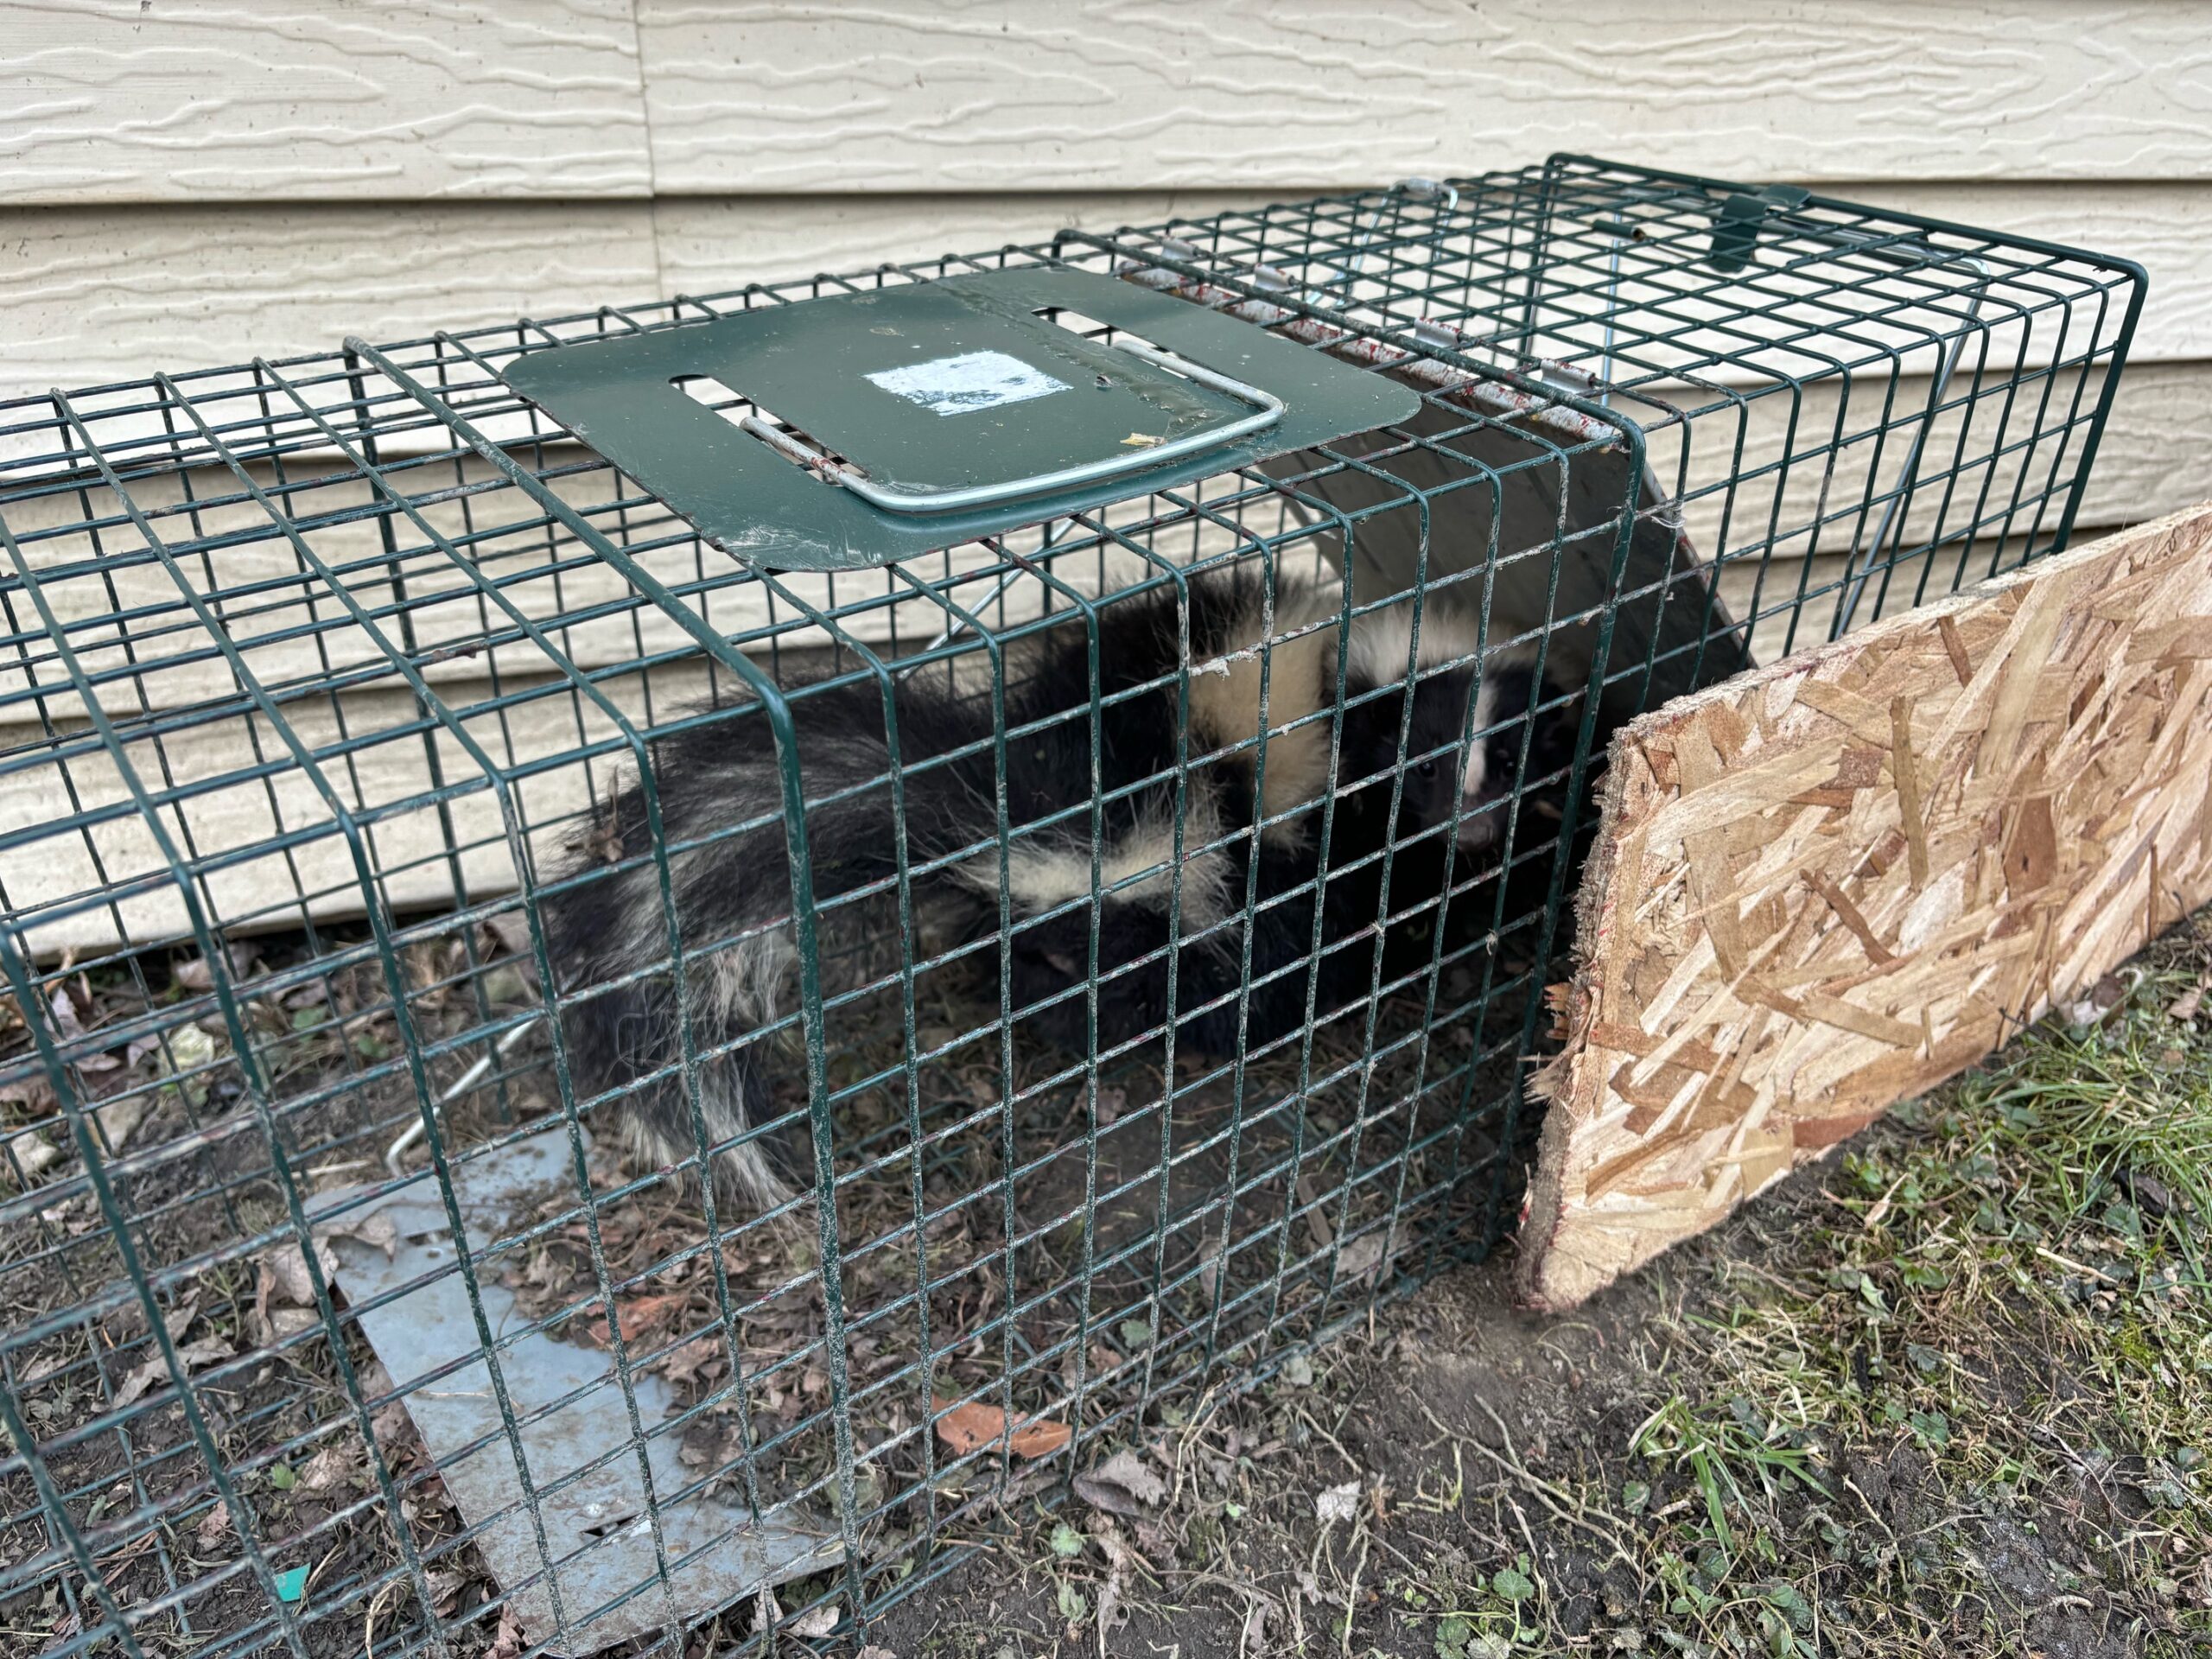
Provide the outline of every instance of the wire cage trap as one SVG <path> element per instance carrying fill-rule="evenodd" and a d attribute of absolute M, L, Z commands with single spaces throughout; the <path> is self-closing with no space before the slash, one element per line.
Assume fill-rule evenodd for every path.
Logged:
<path fill-rule="evenodd" d="M 479 1652 L 505 1621 L 550 1653 L 769 1638 L 758 1588 L 849 1629 L 955 1562 L 1019 1495 L 1055 1502 L 1090 1463 L 1508 1233 L 1535 1116 L 1524 1096 L 1608 731 L 1656 702 L 2065 545 L 2145 289 L 2128 262 L 1815 198 L 1560 156 L 1541 167 L 868 271 L 0 404 L 0 1614 L 49 1654 L 326 1652 Z"/>

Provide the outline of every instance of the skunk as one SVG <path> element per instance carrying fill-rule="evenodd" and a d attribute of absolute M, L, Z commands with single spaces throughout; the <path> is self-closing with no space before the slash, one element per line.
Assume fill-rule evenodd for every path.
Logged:
<path fill-rule="evenodd" d="M 1247 566 L 1106 596 L 1086 620 L 1061 612 L 1009 639 L 989 680 L 936 661 L 888 679 L 858 676 L 793 687 L 787 695 L 804 791 L 824 1000 L 895 987 L 903 969 L 961 949 L 1001 978 L 1017 1037 L 1101 1054 L 1165 1036 L 1205 1054 L 1274 1039 L 1373 990 L 1376 939 L 1392 917 L 1437 900 L 1459 861 L 1481 857 L 1498 837 L 1536 690 L 1525 661 L 1497 654 L 1478 685 L 1471 639 L 1424 617 L 1419 654 L 1402 606 L 1358 617 L 1341 650 L 1338 604 L 1319 585 L 1265 582 Z M 608 1096 L 635 1157 L 662 1167 L 698 1164 L 658 844 L 680 926 L 701 1110 L 719 1198 L 763 1208 L 789 1197 L 791 1150 L 769 1126 L 777 1028 L 795 1025 L 798 956 L 779 762 L 758 709 L 696 710 L 651 743 L 651 790 L 633 779 L 569 845 L 563 874 L 541 890 L 569 1066 L 579 1102 Z M 902 930 L 899 853 L 903 827 L 911 930 Z"/>

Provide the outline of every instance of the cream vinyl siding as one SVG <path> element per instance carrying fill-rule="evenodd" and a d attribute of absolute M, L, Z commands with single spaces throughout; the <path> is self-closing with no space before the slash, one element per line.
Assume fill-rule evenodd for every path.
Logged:
<path fill-rule="evenodd" d="M 349 333 L 388 340 L 1041 238 L 1066 225 L 1101 230 L 1331 190 L 1518 166 L 1564 149 L 1738 180 L 1801 181 L 1828 195 L 2122 253 L 2149 267 L 2152 295 L 2080 522 L 2091 530 L 2152 518 L 2212 490 L 2212 5 L 1669 0 L 1594 10 L 1523 0 L 847 0 L 813 5 L 714 0 L 499 0 L 494 4 L 284 0 L 0 0 L 0 397 L 334 347 Z M 586 664 L 677 643 L 653 617 L 587 629 L 569 642 Z M 574 718 L 550 698 L 512 721 L 508 737 L 524 755 L 575 741 Z M 437 690 L 457 708 L 485 694 L 482 662 L 439 664 Z M 432 851 L 428 819 L 386 826 L 391 861 Z M 254 827 L 243 797 L 195 828 L 208 836 Z M 205 665 L 144 680 L 151 701 L 184 695 Z M 351 878 L 333 862 L 317 909 L 344 909 Z M 355 524 L 318 534 L 334 558 L 373 534 Z M 480 794 L 454 804 L 463 836 L 486 834 Z M 158 567 L 138 567 L 130 600 L 161 604 Z M 0 825 L 51 810 L 51 802 L 0 799 Z M 194 738 L 219 770 L 236 725 Z M 99 609 L 117 601 L 90 588 L 55 598 Z M 1775 569 L 1767 593 L 1795 588 L 1793 570 Z M 719 626 L 747 624 L 735 594 Z M 266 543 L 238 556 L 289 563 Z M 148 855 L 118 843 L 117 869 Z"/>

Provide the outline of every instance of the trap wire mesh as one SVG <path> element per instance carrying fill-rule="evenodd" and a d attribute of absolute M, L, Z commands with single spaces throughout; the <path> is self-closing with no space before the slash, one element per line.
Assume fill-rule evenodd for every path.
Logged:
<path fill-rule="evenodd" d="M 46 1653 L 282 1653 L 587 1651 L 849 1630 L 957 1561 L 1021 1499 L 1058 1502 L 1082 1473 L 1507 1232 L 1535 1121 L 1524 1093 L 1606 731 L 1649 704 L 2064 545 L 2144 294 L 2126 261 L 1814 199 L 1560 156 L 1544 166 L 945 260 L 0 404 L 0 959 L 1 1619 Z M 988 270 L 1056 264 L 1137 283 L 1404 382 L 1422 398 L 1412 421 L 863 571 L 774 574 L 728 554 L 508 389 L 502 369 L 547 346 Z M 613 984 L 665 987 L 681 1016 L 611 1071 L 581 1013 Z M 677 756 L 752 755 L 762 791 L 672 830 L 645 808 L 682 797 Z M 562 953 L 588 893 L 631 893 L 621 972 L 580 983 Z M 776 886 L 778 913 L 748 931 L 697 928 L 686 871 Z M 791 1179 L 765 1199 L 696 1178 L 712 1161 L 779 1145 Z M 763 1108 L 734 1127 L 694 1109 L 734 1066 L 760 1081 Z M 685 1103 L 669 1167 L 634 1144 L 639 1097 Z M 1163 671 L 1119 679 L 1100 642 L 1166 626 Z M 731 389 L 691 388 L 721 413 L 823 453 Z M 1074 755 L 1086 786 L 1028 817 L 1014 804 Z M 1116 730 L 1165 734 L 1166 753 L 1116 772 Z M 1237 687 L 1256 692 L 1243 729 L 1199 718 Z M 1439 817 L 1407 817 L 1432 774 L 1459 781 Z M 889 758 L 925 714 L 961 736 Z M 855 816 L 887 830 L 864 858 L 832 835 Z M 1233 591 L 1248 634 L 1198 640 Z M 1159 938 L 1116 955 L 1119 918 L 1141 911 Z"/>

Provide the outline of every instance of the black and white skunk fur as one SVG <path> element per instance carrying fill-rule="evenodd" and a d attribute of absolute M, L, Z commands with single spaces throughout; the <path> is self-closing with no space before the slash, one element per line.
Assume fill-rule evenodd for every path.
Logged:
<path fill-rule="evenodd" d="M 1454 872 L 1496 854 L 1537 696 L 1526 659 L 1493 652 L 1477 690 L 1473 639 L 1430 607 L 1415 662 L 1409 609 L 1389 607 L 1356 620 L 1344 654 L 1346 692 L 1335 768 L 1330 765 L 1339 650 L 1337 596 L 1322 588 L 1281 583 L 1273 602 L 1249 569 L 1192 575 L 1184 606 L 1173 583 L 1108 597 L 1097 607 L 1095 704 L 1090 628 L 1065 613 L 1006 645 L 1002 715 L 990 691 L 934 664 L 893 681 L 897 758 L 887 736 L 882 682 L 869 677 L 795 688 L 789 699 L 803 780 L 825 997 L 896 980 L 901 966 L 964 944 L 997 976 L 1004 900 L 1005 980 L 1017 1037 L 1102 1054 L 1161 1035 L 1173 1014 L 1177 1045 L 1211 1055 L 1268 1042 L 1370 994 L 1389 920 L 1433 905 Z M 766 720 L 750 709 L 682 727 L 652 746 L 660 834 L 683 942 L 701 1105 L 719 1195 L 748 1208 L 785 1198 L 794 1166 L 769 1124 L 771 1068 L 793 1060 L 798 985 L 780 776 Z M 576 1100 L 610 1096 L 634 1154 L 652 1166 L 699 1166 L 646 794 L 633 780 L 573 845 L 566 872 L 542 897 Z M 899 928 L 894 774 L 900 779 L 913 928 Z M 994 733 L 1006 732 L 1002 779 Z"/>

